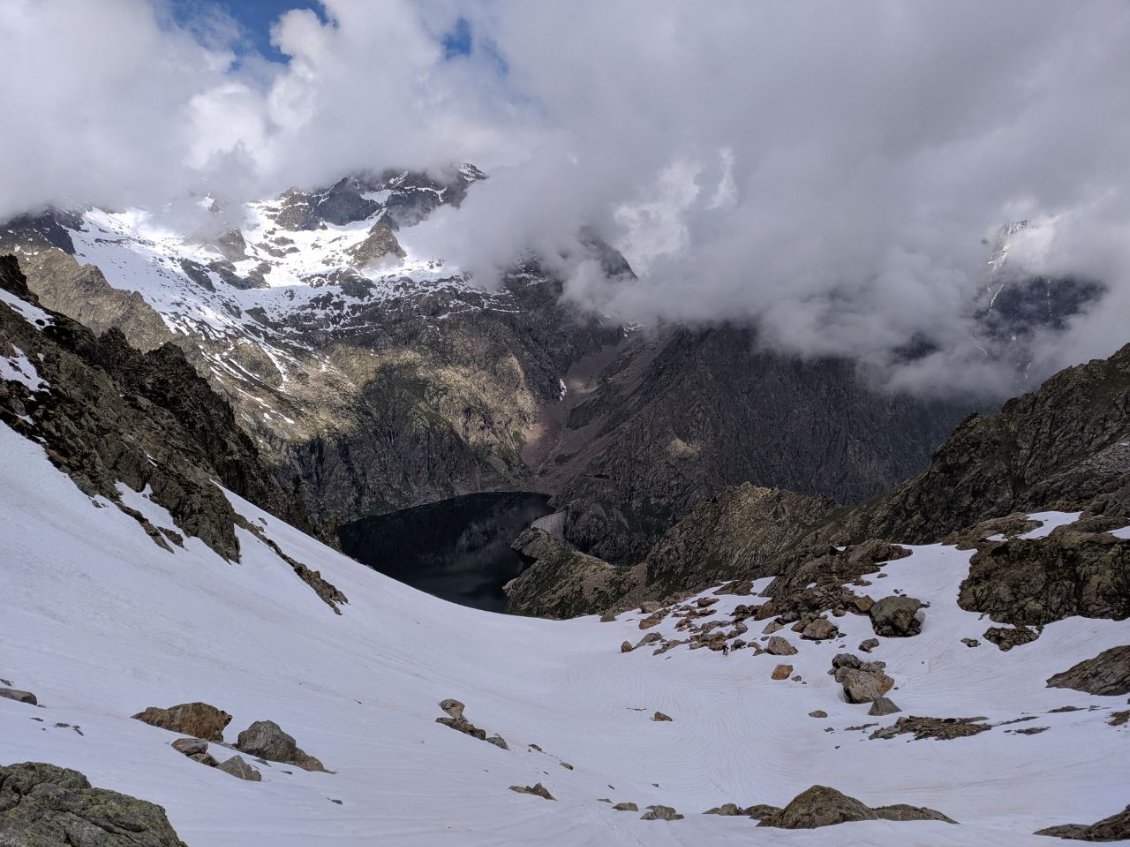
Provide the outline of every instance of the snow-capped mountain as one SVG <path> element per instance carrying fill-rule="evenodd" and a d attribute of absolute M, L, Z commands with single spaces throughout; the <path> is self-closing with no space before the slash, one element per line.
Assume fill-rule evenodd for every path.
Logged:
<path fill-rule="evenodd" d="M 169 225 L 174 215 L 92 210 L 20 219 L 0 229 L 0 250 L 14 250 L 43 302 L 101 331 L 115 326 L 142 350 L 172 341 L 235 408 L 238 421 L 272 460 L 284 487 L 298 490 L 314 520 L 327 526 L 468 492 L 530 489 L 553 495 L 572 543 L 621 565 L 638 561 L 668 525 L 703 498 L 746 480 L 851 502 L 876 494 L 921 466 L 952 424 L 968 410 L 964 402 L 933 402 L 871 390 L 847 360 L 798 360 L 761 350 L 751 327 L 696 329 L 674 326 L 630 333 L 562 302 L 562 282 L 533 260 L 514 265 L 498 290 L 484 290 L 442 257 L 419 255 L 413 249 L 413 227 L 442 204 L 455 208 L 485 175 L 466 165 L 438 177 L 396 171 L 344 178 L 328 188 L 291 192 L 238 209 L 193 210 L 216 226 Z M 578 240 L 613 276 L 631 274 L 622 256 L 586 231 Z"/>

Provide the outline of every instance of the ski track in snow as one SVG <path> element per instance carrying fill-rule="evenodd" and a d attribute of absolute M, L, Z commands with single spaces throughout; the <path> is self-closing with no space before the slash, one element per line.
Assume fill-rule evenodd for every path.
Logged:
<path fill-rule="evenodd" d="M 974 737 L 949 741 L 871 740 L 848 725 L 893 723 L 899 715 L 870 719 L 865 706 L 847 704 L 827 671 L 833 656 L 874 635 L 866 616 L 835 618 L 844 637 L 816 644 L 781 630 L 800 652 L 792 658 L 677 648 L 655 657 L 649 647 L 621 655 L 618 644 L 642 638 L 638 612 L 606 624 L 593 617 L 557 622 L 497 615 L 448 604 L 370 571 L 230 494 L 233 506 L 295 558 L 318 570 L 350 598 L 338 617 L 267 546 L 241 529 L 242 562 L 229 564 L 191 537 L 175 554 L 160 549 L 112 503 L 92 501 L 48 463 L 41 448 L 0 424 L 0 487 L 6 499 L 0 520 L 0 677 L 37 694 L 44 709 L 0 699 L 0 762 L 45 761 L 82 770 L 94 784 L 160 803 L 190 847 L 346 845 L 723 845 L 1051 845 L 1032 831 L 1055 823 L 1096 821 L 1123 808 L 1130 783 L 1129 728 L 1107 726 L 1110 708 L 1124 708 L 1125 699 L 1043 687 L 1045 678 L 1130 637 L 1130 623 L 1076 618 L 1047 626 L 1038 641 L 1003 654 L 981 637 L 991 622 L 954 604 L 970 553 L 939 546 L 915 547 L 912 557 L 888 563 L 866 591 L 878 599 L 897 589 L 930 603 L 919 637 L 884 640 L 869 658 L 884 660 L 897 686 L 889 695 L 908 715 L 985 716 L 991 724 L 1031 714 L 1049 731 L 1025 737 L 1000 726 Z M 256 719 L 273 719 L 334 773 L 307 773 L 288 765 L 260 764 L 262 783 L 245 782 L 193 762 L 168 746 L 177 735 L 129 719 L 143 707 L 206 700 L 233 714 L 227 741 Z M 783 804 L 812 784 L 831 785 L 871 805 L 906 803 L 935 807 L 961 823 L 874 821 L 797 832 L 758 827 L 751 819 L 699 815 L 722 802 Z M 468 720 L 509 742 L 507 752 L 434 723 L 446 696 L 464 701 Z M 674 806 L 687 819 L 670 823 L 639 821 L 639 814 L 615 811 L 597 798 Z M 123 489 L 123 500 L 158 526 L 174 527 L 170 515 L 142 494 Z M 558 800 L 551 802 L 507 790 L 541 781 Z M 777 662 L 791 663 L 804 682 L 769 680 Z M 751 598 L 722 596 L 716 617 Z M 1049 512 L 1040 533 L 1076 516 Z M 1102 708 L 1048 715 L 1064 705 Z M 746 639 L 759 638 L 761 622 L 750 621 Z M 672 716 L 671 723 L 649 720 L 655 709 Z M 232 754 L 213 743 L 210 751 L 221 760 Z M 967 648 L 961 637 L 981 638 L 981 647 Z M 655 628 L 674 635 L 674 618 Z"/>

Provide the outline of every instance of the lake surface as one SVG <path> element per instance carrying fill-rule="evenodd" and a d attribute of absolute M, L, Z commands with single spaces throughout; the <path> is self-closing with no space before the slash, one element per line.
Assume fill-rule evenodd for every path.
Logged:
<path fill-rule="evenodd" d="M 466 606 L 493 611 L 505 611 L 506 599 L 501 587 L 522 572 L 526 563 L 509 545 L 535 519 L 551 514 L 547 496 L 523 492 L 472 494 L 350 522 L 339 527 L 339 538 L 344 553 L 386 575 L 438 597 Z"/>

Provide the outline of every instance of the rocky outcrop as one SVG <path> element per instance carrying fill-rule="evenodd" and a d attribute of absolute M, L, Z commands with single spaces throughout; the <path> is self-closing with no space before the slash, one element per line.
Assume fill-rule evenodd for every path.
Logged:
<path fill-rule="evenodd" d="M 875 731 L 870 737 L 874 739 L 889 739 L 905 733 L 913 734 L 916 740 L 931 738 L 938 740 L 947 740 L 972 736 L 991 729 L 990 725 L 983 723 L 984 718 L 975 717 L 965 718 L 941 718 L 910 716 L 899 719 L 889 727 Z"/>
<path fill-rule="evenodd" d="M 297 502 L 277 485 L 248 436 L 237 427 L 232 410 L 190 367 L 179 349 L 168 344 L 143 354 L 128 345 L 122 333 L 113 328 L 97 339 L 89 329 L 57 313 L 50 313 L 50 325 L 39 329 L 6 305 L 0 305 L 0 344 L 20 350 L 34 362 L 39 377 L 50 389 L 36 392 L 17 382 L 0 380 L 0 419 L 24 436 L 43 442 L 49 459 L 85 493 L 119 501 L 118 482 L 138 491 L 148 488 L 154 501 L 169 511 L 179 533 L 199 538 L 227 559 L 239 559 L 234 512 L 216 482 L 299 527 L 306 525 Z M 0 257 L 0 286 L 30 304 L 38 304 L 13 257 Z M 170 549 L 177 539 L 148 525 L 140 515 L 129 512 L 160 546 Z"/>
<path fill-rule="evenodd" d="M 648 553 L 644 561 L 649 592 L 661 597 L 683 591 L 693 591 L 728 580 L 761 578 L 777 573 L 780 554 L 822 522 L 837 506 L 832 500 L 744 483 L 724 490 L 716 496 L 696 506 L 662 535 Z"/>
<path fill-rule="evenodd" d="M 1078 663 L 1065 671 L 1054 675 L 1047 680 L 1047 687 L 1067 688 L 1095 695 L 1110 696 L 1130 693 L 1130 644 L 1108 649 L 1091 658 Z"/>
<path fill-rule="evenodd" d="M 169 708 L 149 707 L 131 717 L 153 726 L 205 740 L 219 742 L 223 740 L 223 731 L 233 718 L 229 713 L 201 701 L 177 705 Z"/>
<path fill-rule="evenodd" d="M 443 717 L 436 718 L 436 722 L 477 739 L 490 743 L 504 750 L 509 750 L 508 743 L 498 734 L 488 736 L 487 731 L 476 726 L 464 717 L 465 704 L 450 697 L 440 702 L 440 708 L 447 714 Z"/>
<path fill-rule="evenodd" d="M 570 548 L 542 530 L 530 529 L 520 535 L 513 543 L 513 548 L 533 563 L 522 574 L 506 586 L 509 612 L 516 614 L 563 618 L 600 612 L 617 603 L 625 602 L 642 591 L 643 568 L 620 568 Z"/>
<path fill-rule="evenodd" d="M 282 730 L 280 726 L 272 721 L 255 721 L 245 730 L 239 733 L 235 748 L 249 755 L 272 761 L 293 764 L 307 771 L 325 771 L 321 762 L 298 747 L 294 738 Z"/>
<path fill-rule="evenodd" d="M 759 826 L 795 829 L 807 829 L 849 822 L 884 819 L 897 821 L 932 820 L 954 823 L 954 821 L 936 810 L 902 804 L 872 808 L 858 800 L 827 786 L 815 785 L 793 798 L 787 806 L 777 812 L 762 817 Z"/>
<path fill-rule="evenodd" d="M 1038 390 L 1009 401 L 994 415 L 974 415 L 964 420 L 935 453 L 928 468 L 885 495 L 842 515 L 821 533 L 821 539 L 846 541 L 877 536 L 916 542 L 932 542 L 991 518 L 1052 508 L 1127 518 L 1130 514 L 1130 344 L 1108 358 L 1066 369 L 1047 380 Z"/>
<path fill-rule="evenodd" d="M 969 575 L 961 584 L 958 602 L 963 609 L 988 614 L 994 621 L 1018 625 L 1042 625 L 1076 615 L 1119 620 L 1130 617 L 1130 540 L 1117 538 L 1105 532 L 1079 532 L 1068 526 L 1058 529 L 1046 538 L 1013 540 L 986 544 L 971 557 Z"/>
<path fill-rule="evenodd" d="M 187 847 L 177 836 L 161 806 L 107 789 L 93 788 L 87 778 L 80 772 L 48 764 L 27 762 L 0 767 L 0 844 L 42 847 L 62 847 L 66 845 L 97 845 L 101 847 Z"/>
<path fill-rule="evenodd" d="M 1057 837 L 1065 839 L 1098 842 L 1120 841 L 1130 839 L 1130 806 L 1127 806 L 1124 810 L 1092 824 L 1073 824 L 1059 825 L 1039 830 L 1034 834 Z"/>
<path fill-rule="evenodd" d="M 874 631 L 877 635 L 889 637 L 907 637 L 917 635 L 921 628 L 921 623 L 916 616 L 922 605 L 921 601 L 911 597 L 901 596 L 888 596 L 877 601 L 868 609 Z"/>

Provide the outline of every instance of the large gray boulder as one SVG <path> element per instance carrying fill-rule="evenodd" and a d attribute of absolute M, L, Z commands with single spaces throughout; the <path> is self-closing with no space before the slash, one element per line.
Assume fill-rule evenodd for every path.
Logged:
<path fill-rule="evenodd" d="M 889 596 L 881 599 L 874 603 L 868 611 L 876 635 L 891 637 L 907 637 L 916 635 L 920 632 L 921 624 L 916 615 L 922 604 L 916 598 L 901 596 Z"/>
<path fill-rule="evenodd" d="M 38 701 L 36 695 L 30 692 L 6 687 L 0 687 L 0 697 L 17 701 L 18 702 L 30 705 L 37 705 Z"/>
<path fill-rule="evenodd" d="M 1125 809 L 1109 817 L 1088 825 L 1082 824 L 1068 824 L 1055 826 L 1039 830 L 1034 834 L 1077 840 L 1097 842 L 1118 841 L 1130 839 L 1130 804 Z"/>
<path fill-rule="evenodd" d="M 245 730 L 239 734 L 235 747 L 242 752 L 268 760 L 292 764 L 309 771 L 324 771 L 325 769 L 319 760 L 300 749 L 297 745 L 294 738 L 282 730 L 280 726 L 272 721 L 255 721 Z"/>
<path fill-rule="evenodd" d="M 48 764 L 27 762 L 0 767 L 0 847 L 186 847 L 172 827 L 163 808 L 152 803 L 109 790 L 94 788 L 82 773 Z"/>
<path fill-rule="evenodd" d="M 228 759 L 223 763 L 216 766 L 218 770 L 240 779 L 251 781 L 261 781 L 262 777 L 260 772 L 255 768 L 246 762 L 241 756 L 235 755 Z"/>

